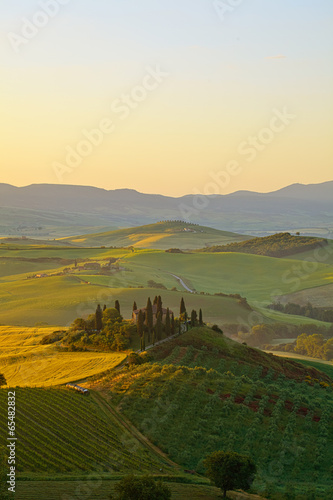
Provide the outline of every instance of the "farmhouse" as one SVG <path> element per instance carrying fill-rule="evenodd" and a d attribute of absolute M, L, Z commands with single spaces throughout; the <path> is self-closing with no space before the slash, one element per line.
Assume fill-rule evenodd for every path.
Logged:
<path fill-rule="evenodd" d="M 133 311 L 132 315 L 132 319 L 133 323 L 137 323 L 137 320 L 140 309 L 141 310 L 143 314 L 144 321 L 145 321 L 147 308 L 145 307 L 146 308 L 137 309 Z M 152 308 L 153 314 L 153 325 L 155 325 L 157 318 L 157 306 L 153 304 Z M 167 309 L 163 308 L 162 309 L 162 322 L 165 323 L 166 313 L 167 313 Z M 173 312 L 172 310 L 169 310 L 170 317 L 172 316 Z"/>

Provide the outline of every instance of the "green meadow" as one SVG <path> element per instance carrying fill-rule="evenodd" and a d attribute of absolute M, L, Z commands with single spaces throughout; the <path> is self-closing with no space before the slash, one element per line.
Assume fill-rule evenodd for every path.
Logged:
<path fill-rule="evenodd" d="M 0 323 L 31 326 L 42 321 L 51 325 L 69 325 L 78 315 L 92 313 L 98 303 L 110 305 L 117 299 L 121 301 L 123 317 L 130 317 L 134 300 L 144 306 L 148 296 L 163 295 L 164 302 L 178 314 L 179 294 L 186 296 L 188 309 L 203 307 L 206 321 L 214 323 L 247 323 L 249 312 L 239 306 L 236 300 L 225 297 L 215 297 L 214 293 L 237 294 L 246 297 L 251 306 L 260 314 L 263 322 L 315 323 L 315 321 L 300 316 L 294 317 L 269 310 L 265 307 L 279 295 L 302 294 L 308 299 L 320 292 L 321 300 L 330 301 L 330 284 L 333 278 L 333 266 L 326 263 L 318 263 L 311 273 L 301 261 L 237 253 L 170 253 L 155 249 L 52 247 L 25 246 L 2 244 L 0 250 Z M 98 271 L 73 269 L 76 261 L 78 267 L 90 262 L 97 262 L 103 266 L 110 260 L 116 261 L 108 273 Z M 48 274 L 42 278 L 30 278 L 37 274 Z M 183 283 L 196 293 L 191 294 L 184 288 Z M 153 289 L 151 283 L 163 288 Z"/>
<path fill-rule="evenodd" d="M 326 264 L 318 264 L 313 272 L 310 272 L 300 264 L 293 260 L 237 253 L 213 254 L 200 253 L 190 254 L 167 254 L 160 252 L 141 253 L 139 252 L 125 256 L 121 261 L 126 262 L 126 267 L 136 273 L 145 270 L 154 269 L 161 273 L 173 273 L 183 278 L 188 285 L 197 291 L 212 293 L 220 292 L 229 293 L 237 293 L 247 297 L 249 301 L 270 302 L 273 296 L 311 288 L 331 283 L 333 279 L 333 266 Z"/>

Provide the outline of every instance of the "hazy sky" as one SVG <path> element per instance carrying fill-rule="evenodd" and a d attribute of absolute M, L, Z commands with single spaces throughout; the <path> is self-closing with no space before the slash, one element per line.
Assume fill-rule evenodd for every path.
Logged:
<path fill-rule="evenodd" d="M 271 191 L 295 182 L 314 183 L 332 180 L 333 67 L 332 62 L 333 34 L 333 4 L 331 0 L 185 0 L 41 0 L 17 0 L 0 4 L 1 108 L 0 122 L 1 144 L 1 182 L 22 186 L 34 183 L 57 183 L 91 185 L 111 189 L 126 187 L 149 193 L 161 193 L 173 196 L 218 190 L 222 194 L 242 189 Z"/>

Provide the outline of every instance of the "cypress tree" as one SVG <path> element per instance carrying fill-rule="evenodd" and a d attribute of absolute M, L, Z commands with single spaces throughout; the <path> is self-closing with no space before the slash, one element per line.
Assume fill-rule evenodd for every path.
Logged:
<path fill-rule="evenodd" d="M 153 310 L 151 302 L 150 297 L 148 297 L 146 309 L 146 324 L 148 332 L 148 342 L 152 341 L 151 340 L 151 334 L 153 327 Z"/>
<path fill-rule="evenodd" d="M 157 306 L 156 315 L 160 314 L 161 316 L 161 320 L 162 322 L 163 315 L 162 304 L 162 300 L 160 295 L 159 294 L 158 298 L 156 306 Z"/>
<path fill-rule="evenodd" d="M 181 298 L 180 307 L 180 316 L 184 315 L 184 314 L 186 311 L 185 303 L 183 297 Z"/>
<path fill-rule="evenodd" d="M 141 309 L 140 308 L 137 318 L 137 332 L 140 338 L 141 340 L 144 332 L 144 329 L 143 314 Z"/>
<path fill-rule="evenodd" d="M 194 310 L 192 310 L 191 315 L 191 327 L 195 327 L 197 322 L 197 312 Z"/>
<path fill-rule="evenodd" d="M 153 331 L 152 338 L 152 342 L 154 346 L 155 344 L 156 338 L 155 329 Z"/>
<path fill-rule="evenodd" d="M 115 310 L 116 308 L 119 313 L 120 315 L 120 304 L 118 300 L 116 300 L 115 303 Z"/>
<path fill-rule="evenodd" d="M 157 305 L 158 298 L 156 295 L 153 302 L 153 305 Z"/>
<path fill-rule="evenodd" d="M 172 312 L 171 319 L 171 335 L 175 335 L 175 322 L 174 315 Z"/>
<path fill-rule="evenodd" d="M 135 300 L 133 303 L 133 311 L 137 310 L 137 305 Z"/>
<path fill-rule="evenodd" d="M 188 316 L 186 311 L 185 309 L 184 317 L 185 319 L 186 331 L 188 331 Z"/>
<path fill-rule="evenodd" d="M 105 311 L 107 307 L 106 304 L 104 304 L 103 309 L 103 311 Z"/>
<path fill-rule="evenodd" d="M 162 314 L 158 313 L 155 327 L 156 333 L 156 338 L 158 341 L 161 340 L 162 334 L 162 320 L 161 315 Z"/>
<path fill-rule="evenodd" d="M 200 307 L 199 314 L 199 324 L 202 325 L 203 325 L 203 319 L 202 310 Z"/>
<path fill-rule="evenodd" d="M 97 331 L 99 331 L 103 328 L 102 317 L 102 310 L 100 304 L 98 304 L 98 305 L 95 312 L 95 327 Z"/>
<path fill-rule="evenodd" d="M 165 332 L 167 337 L 169 337 L 171 333 L 171 326 L 170 315 L 169 308 L 167 308 L 165 322 Z"/>

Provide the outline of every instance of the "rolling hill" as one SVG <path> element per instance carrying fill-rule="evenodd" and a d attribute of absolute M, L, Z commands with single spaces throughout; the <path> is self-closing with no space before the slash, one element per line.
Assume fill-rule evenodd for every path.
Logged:
<path fill-rule="evenodd" d="M 71 247 L 43 247 L 23 245 L 0 245 L 0 323 L 31 326 L 44 321 L 51 325 L 67 326 L 77 317 L 94 311 L 98 303 L 109 304 L 120 299 L 123 317 L 130 318 L 134 301 L 145 304 L 148 296 L 154 297 L 159 290 L 167 304 L 177 312 L 181 295 L 186 294 L 186 300 L 189 308 L 203 308 L 206 320 L 213 323 L 248 323 L 250 314 L 238 304 L 236 299 L 213 295 L 217 293 L 238 294 L 247 298 L 250 305 L 260 312 L 262 322 L 275 321 L 293 323 L 316 322 L 309 318 L 282 314 L 265 308 L 275 297 L 305 290 L 308 298 L 316 287 L 322 287 L 323 293 L 330 301 L 330 287 L 325 285 L 332 283 L 332 265 L 318 262 L 310 273 L 306 263 L 289 259 L 237 253 L 171 253 L 159 250 L 97 248 Z M 89 269 L 90 264 L 96 265 L 99 269 Z"/>
<path fill-rule="evenodd" d="M 274 257 L 288 257 L 292 255 L 309 252 L 309 253 L 328 245 L 328 241 L 325 239 L 312 237 L 294 236 L 289 233 L 278 233 L 273 235 L 259 238 L 253 238 L 249 240 L 241 242 L 235 242 L 223 245 L 207 246 L 207 248 L 200 250 L 207 252 L 232 252 L 247 253 L 257 255 L 262 255 Z"/>
<path fill-rule="evenodd" d="M 112 229 L 153 223 L 158 220 L 182 219 L 223 230 L 248 234 L 263 232 L 300 230 L 311 234 L 311 228 L 316 236 L 331 237 L 333 229 L 331 216 L 333 212 L 332 197 L 333 181 L 320 184 L 308 185 L 295 184 L 271 193 L 260 193 L 241 191 L 226 195 L 204 196 L 201 205 L 197 195 L 188 195 L 176 198 L 166 196 L 140 193 L 129 189 L 108 190 L 85 186 L 36 184 L 20 188 L 6 184 L 0 184 L 0 197 L 1 201 L 0 214 L 0 235 L 23 235 L 50 237 L 78 234 L 91 233 L 91 229 L 94 225 L 99 232 Z"/>
<path fill-rule="evenodd" d="M 123 247 L 132 246 L 136 248 L 143 248 L 166 249 L 174 248 L 185 249 L 194 249 L 203 246 L 210 246 L 216 244 L 225 244 L 237 241 L 237 242 L 247 240 L 248 236 L 187 223 L 183 221 L 164 221 L 158 223 L 136 227 L 100 233 L 88 234 L 72 237 L 63 238 L 57 241 L 73 245 L 89 247 L 98 246 L 112 246 Z"/>
<path fill-rule="evenodd" d="M 320 498 L 329 498 L 323 495 L 331 493 L 330 467 L 333 451 L 329 444 L 333 438 L 331 420 L 333 408 L 332 382 L 326 374 L 292 361 L 276 357 L 237 343 L 207 328 L 195 328 L 177 338 L 152 350 L 153 358 L 150 362 L 115 374 L 111 373 L 89 380 L 86 386 L 98 391 L 106 400 L 175 461 L 185 467 L 203 473 L 202 461 L 206 454 L 218 449 L 235 451 L 251 455 L 258 466 L 259 471 L 255 484 L 257 491 L 265 491 L 269 484 L 271 491 L 283 491 L 290 482 L 294 483 L 297 491 L 304 499 L 314 483 Z"/>

